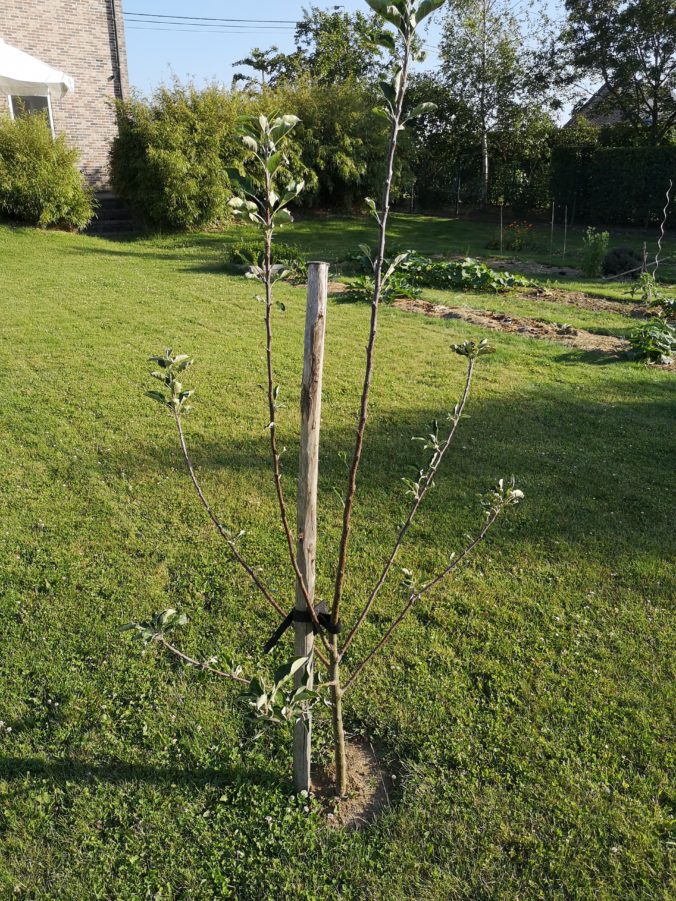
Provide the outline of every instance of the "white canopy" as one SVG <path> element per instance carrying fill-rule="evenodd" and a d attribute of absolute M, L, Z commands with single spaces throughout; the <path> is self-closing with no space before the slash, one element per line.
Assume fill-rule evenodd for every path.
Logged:
<path fill-rule="evenodd" d="M 75 84 L 73 78 L 26 53 L 9 45 L 0 38 L 0 93 L 18 96 L 49 96 L 54 99 L 60 99 L 67 93 L 74 90 Z"/>

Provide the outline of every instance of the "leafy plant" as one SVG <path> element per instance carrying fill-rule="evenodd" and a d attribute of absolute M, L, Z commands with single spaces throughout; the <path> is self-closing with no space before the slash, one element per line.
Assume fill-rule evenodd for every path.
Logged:
<path fill-rule="evenodd" d="M 600 232 L 593 227 L 588 227 L 583 238 L 583 244 L 582 271 L 587 277 L 594 278 L 601 276 L 603 266 L 603 262 L 607 254 L 610 236 L 607 231 Z"/>
<path fill-rule="evenodd" d="M 84 229 L 92 219 L 94 212 L 94 198 L 77 166 L 79 152 L 68 147 L 63 134 L 53 138 L 49 124 L 41 115 L 30 115 L 14 120 L 0 118 L 0 216 L 41 227 L 57 227 L 71 229 Z"/>
<path fill-rule="evenodd" d="M 501 272 L 492 269 L 480 261 L 470 258 L 459 261 L 439 261 L 411 252 L 402 263 L 402 270 L 416 286 L 432 288 L 465 291 L 476 291 L 481 292 L 492 291 L 499 293 L 532 286 L 536 283 L 515 273 Z"/>
<path fill-rule="evenodd" d="M 371 312 L 364 378 L 355 443 L 343 505 L 342 525 L 332 602 L 316 605 L 300 568 L 295 534 L 290 524 L 281 473 L 281 453 L 278 443 L 278 414 L 280 407 L 280 388 L 275 381 L 272 322 L 275 283 L 286 274 L 272 259 L 273 236 L 278 226 L 293 221 L 288 207 L 302 192 L 304 183 L 292 180 L 282 187 L 279 176 L 287 164 L 283 142 L 298 123 L 294 115 L 247 120 L 242 130 L 242 141 L 248 152 L 248 175 L 239 180 L 240 195 L 229 202 L 235 213 L 260 228 L 264 243 L 263 263 L 251 267 L 250 277 L 262 283 L 264 294 L 258 298 L 265 306 L 268 423 L 273 479 L 292 572 L 296 583 L 298 601 L 307 605 L 304 612 L 317 635 L 312 656 L 290 661 L 269 682 L 258 677 L 247 680 L 238 672 L 209 672 L 248 683 L 247 703 L 274 723 L 295 720 L 297 726 L 311 727 L 307 710 L 317 699 L 312 680 L 315 664 L 327 670 L 333 733 L 337 795 L 343 798 L 347 791 L 347 763 L 343 699 L 373 659 L 382 651 L 411 610 L 428 594 L 453 573 L 485 539 L 499 517 L 523 498 L 521 490 L 503 480 L 484 500 L 484 522 L 473 537 L 468 537 L 459 552 L 450 555 L 446 564 L 436 573 L 420 577 L 403 569 L 401 605 L 373 646 L 354 662 L 347 655 L 355 638 L 368 618 L 395 564 L 405 538 L 440 469 L 465 411 L 477 363 L 493 350 L 486 340 L 455 345 L 451 349 L 466 362 L 466 374 L 462 397 L 448 414 L 445 429 L 436 424 L 422 443 L 426 458 L 415 479 L 403 481 L 411 498 L 409 510 L 374 586 L 366 593 L 346 630 L 341 630 L 345 580 L 352 527 L 352 517 L 369 408 L 379 311 L 388 285 L 407 257 L 402 253 L 387 262 L 387 234 L 395 158 L 400 134 L 411 118 L 427 113 L 431 105 L 424 103 L 405 114 L 405 100 L 417 26 L 444 1 L 368 0 L 369 6 L 395 28 L 378 38 L 394 55 L 392 70 L 380 86 L 383 100 L 380 115 L 387 121 L 390 134 L 381 204 L 369 199 L 368 206 L 379 227 L 379 244 L 372 256 Z M 193 393 L 182 384 L 191 360 L 168 351 L 152 359 L 159 368 L 153 374 L 163 388 L 149 393 L 174 419 L 189 476 L 201 502 L 236 562 L 243 568 L 262 596 L 288 624 L 287 612 L 255 568 L 248 561 L 241 546 L 243 534 L 227 528 L 212 509 L 196 476 L 182 426 Z M 189 665 L 205 666 L 190 659 L 151 629 L 145 632 Z M 309 774 L 295 772 L 297 790 L 307 790 Z M 295 689 L 287 692 L 285 685 L 294 674 Z M 342 668 L 349 659 L 350 672 L 345 678 Z"/>
<path fill-rule="evenodd" d="M 242 241 L 231 244 L 226 253 L 226 266 L 232 270 L 246 271 L 263 265 L 265 253 L 265 245 L 262 240 L 256 241 Z M 302 281 L 307 280 L 307 265 L 296 246 L 276 241 L 271 250 L 272 262 L 288 270 L 293 280 Z"/>
<path fill-rule="evenodd" d="M 671 320 L 676 319 L 676 298 L 665 296 L 653 273 L 646 271 L 640 274 L 636 284 L 632 288 L 630 293 L 633 298 L 640 294 L 640 303 L 651 311 L 656 311 L 659 315 Z"/>
<path fill-rule="evenodd" d="M 500 235 L 491 240 L 487 246 L 491 249 L 503 249 L 511 251 L 519 251 L 533 246 L 533 224 L 525 220 L 516 220 L 509 223 L 504 232 L 502 243 L 501 245 Z"/>
<path fill-rule="evenodd" d="M 630 333 L 629 340 L 636 357 L 654 363 L 668 365 L 673 363 L 676 355 L 676 326 L 660 318 L 656 318 L 640 325 Z"/>

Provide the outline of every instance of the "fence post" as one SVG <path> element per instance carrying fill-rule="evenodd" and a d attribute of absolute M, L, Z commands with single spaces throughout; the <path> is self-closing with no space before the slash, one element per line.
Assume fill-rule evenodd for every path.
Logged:
<path fill-rule="evenodd" d="M 322 387 L 329 267 L 327 263 L 311 262 L 308 268 L 308 283 L 304 346 L 304 362 L 301 393 L 301 433 L 297 520 L 297 559 L 310 599 L 314 604 L 317 530 L 317 498 Z M 308 712 L 306 721 L 301 720 L 294 727 L 293 773 L 295 791 L 309 791 L 311 786 L 311 716 Z M 295 635 L 295 658 L 311 656 L 315 644 L 312 622 L 296 621 L 294 625 Z M 301 588 L 297 583 L 295 606 L 301 612 L 307 611 L 307 604 Z M 311 658 L 309 665 L 309 688 L 313 683 L 313 662 Z M 301 683 L 304 674 L 303 669 L 295 676 L 297 688 Z"/>

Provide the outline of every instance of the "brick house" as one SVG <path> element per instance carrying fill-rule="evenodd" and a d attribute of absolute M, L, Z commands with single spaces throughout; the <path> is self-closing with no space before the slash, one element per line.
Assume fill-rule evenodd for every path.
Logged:
<path fill-rule="evenodd" d="M 72 76 L 76 90 L 51 104 L 55 131 L 65 133 L 70 144 L 81 151 L 81 167 L 89 183 L 97 190 L 106 190 L 109 184 L 108 159 L 111 143 L 117 132 L 113 101 L 126 97 L 128 90 L 128 74 L 121 0 L 0 0 L 0 36 L 9 44 Z M 13 111 L 12 100 L 0 94 L 0 115 Z"/>

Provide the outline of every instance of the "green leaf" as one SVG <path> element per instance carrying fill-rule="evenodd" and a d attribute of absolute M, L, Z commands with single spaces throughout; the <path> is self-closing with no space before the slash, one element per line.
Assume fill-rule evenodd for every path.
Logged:
<path fill-rule="evenodd" d="M 415 13 L 418 24 L 421 22 L 435 11 L 444 5 L 445 0 L 423 0 L 419 4 Z"/>
<path fill-rule="evenodd" d="M 273 215 L 272 220 L 274 224 L 287 224 L 293 222 L 293 218 L 291 214 L 288 210 L 284 209 L 278 209 Z"/>
<path fill-rule="evenodd" d="M 285 162 L 284 152 L 278 151 L 269 158 L 266 164 L 267 170 L 270 175 L 274 176 L 279 169 Z"/>
<path fill-rule="evenodd" d="M 309 657 L 306 656 L 294 659 L 295 660 L 288 661 L 275 671 L 274 676 L 274 680 L 275 686 L 280 686 L 293 676 L 295 673 L 307 664 Z"/>
<path fill-rule="evenodd" d="M 438 108 L 437 104 L 429 102 L 425 102 L 418 105 L 408 114 L 407 119 L 412 119 L 435 112 Z"/>

